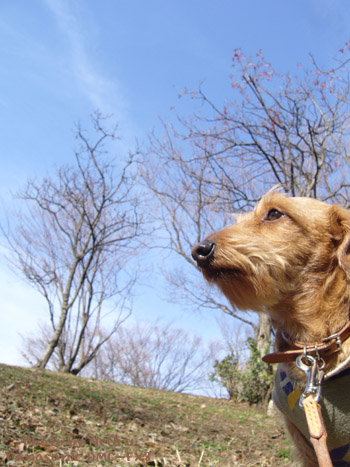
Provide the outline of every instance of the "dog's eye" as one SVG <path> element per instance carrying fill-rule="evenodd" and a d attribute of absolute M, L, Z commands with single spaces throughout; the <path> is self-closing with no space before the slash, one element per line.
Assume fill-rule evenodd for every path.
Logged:
<path fill-rule="evenodd" d="M 284 216 L 284 214 L 276 209 L 272 208 L 273 209 L 270 209 L 266 215 L 264 220 L 269 221 L 274 221 Z"/>

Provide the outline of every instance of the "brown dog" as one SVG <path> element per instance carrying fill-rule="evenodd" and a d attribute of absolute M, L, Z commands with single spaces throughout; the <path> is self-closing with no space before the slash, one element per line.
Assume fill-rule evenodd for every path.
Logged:
<path fill-rule="evenodd" d="M 276 331 L 276 344 L 278 353 L 269 361 L 286 362 L 279 365 L 276 375 L 274 394 L 275 404 L 286 414 L 288 427 L 304 466 L 318 465 L 309 437 L 304 411 L 299 405 L 299 397 L 305 388 L 306 380 L 304 372 L 296 368 L 295 361 L 298 355 L 309 355 L 317 359 L 317 366 L 323 364 L 326 377 L 322 385 L 321 403 L 323 417 L 328 433 L 328 446 L 334 465 L 350 465 L 350 377 L 341 365 L 350 355 L 349 322 L 350 298 L 350 213 L 345 209 L 308 198 L 290 198 L 272 190 L 265 195 L 252 212 L 239 217 L 237 223 L 211 235 L 193 248 L 192 254 L 208 281 L 217 285 L 236 309 L 268 312 Z"/>

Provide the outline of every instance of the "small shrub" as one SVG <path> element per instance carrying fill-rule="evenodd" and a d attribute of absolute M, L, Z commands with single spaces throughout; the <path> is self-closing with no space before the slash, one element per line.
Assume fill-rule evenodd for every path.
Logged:
<path fill-rule="evenodd" d="M 216 361 L 214 365 L 214 371 L 210 378 L 213 381 L 218 382 L 225 387 L 228 392 L 230 399 L 248 402 L 252 404 L 266 403 L 272 387 L 273 381 L 273 373 L 271 367 L 262 362 L 260 354 L 253 340 L 250 338 L 246 341 L 250 351 L 250 355 L 248 361 L 243 367 L 239 365 L 238 357 L 233 351 L 221 361 Z"/>

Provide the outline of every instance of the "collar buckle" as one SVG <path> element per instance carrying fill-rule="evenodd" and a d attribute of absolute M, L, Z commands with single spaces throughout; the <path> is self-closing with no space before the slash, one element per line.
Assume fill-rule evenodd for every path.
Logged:
<path fill-rule="evenodd" d="M 337 352 L 341 350 L 342 346 L 342 341 L 339 335 L 339 333 L 336 333 L 334 334 L 322 339 L 322 342 L 326 343 L 334 339 L 336 344 L 338 345 L 338 348 L 333 352 Z"/>

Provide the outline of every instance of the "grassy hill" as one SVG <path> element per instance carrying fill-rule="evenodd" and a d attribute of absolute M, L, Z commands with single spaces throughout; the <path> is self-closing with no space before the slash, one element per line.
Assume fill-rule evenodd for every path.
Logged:
<path fill-rule="evenodd" d="M 164 466 L 275 466 L 290 465 L 290 445 L 287 441 L 281 425 L 255 408 L 242 404 L 236 405 L 229 401 L 155 390 L 143 389 L 50 372 L 0 365 L 0 465 L 25 466 Z"/>

